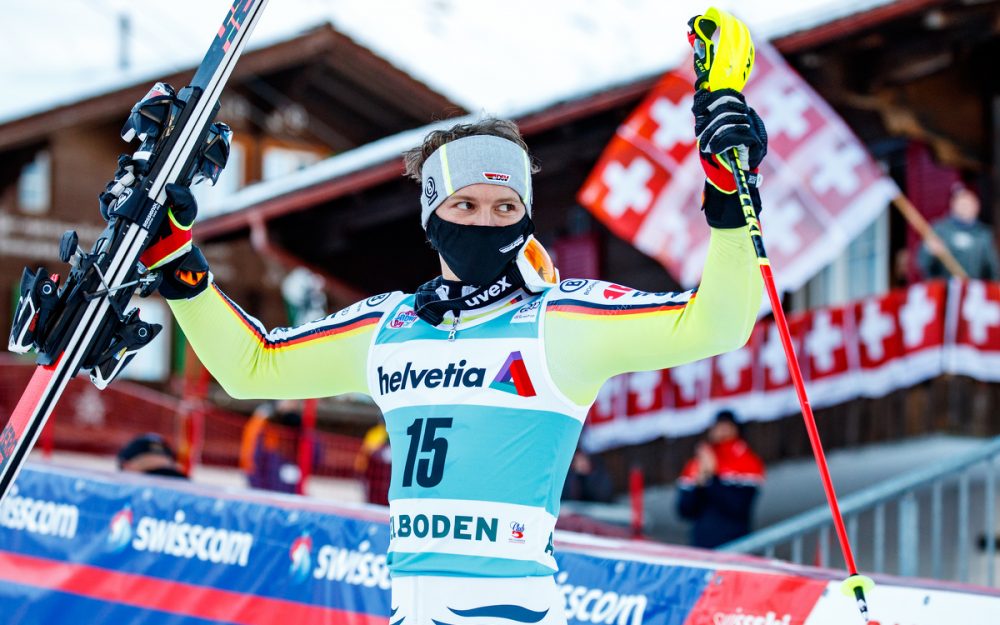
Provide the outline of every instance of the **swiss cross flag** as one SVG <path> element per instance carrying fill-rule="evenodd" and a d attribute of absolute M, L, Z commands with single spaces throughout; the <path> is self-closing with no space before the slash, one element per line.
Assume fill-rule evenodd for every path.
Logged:
<path fill-rule="evenodd" d="M 882 172 L 841 119 L 765 42 L 757 46 L 755 68 L 743 93 L 765 122 L 769 137 L 769 154 L 761 164 L 764 236 L 780 290 L 796 289 L 839 254 L 861 228 L 875 219 L 900 190 Z M 693 96 L 691 68 L 686 65 L 666 75 L 618 130 L 578 194 L 578 200 L 621 237 L 663 264 L 684 287 L 692 287 L 699 281 L 710 234 L 700 207 L 705 179 L 694 140 L 693 117 L 689 111 Z"/>
<path fill-rule="evenodd" d="M 773 323 L 767 323 L 763 332 L 764 336 L 759 351 L 760 364 L 763 370 L 763 390 L 768 391 L 780 390 L 792 387 L 792 382 L 787 360 L 777 326 Z M 788 321 L 793 346 L 801 364 L 802 358 L 801 351 L 802 337 L 809 322 L 809 314 L 789 316 Z"/>
<path fill-rule="evenodd" d="M 980 351 L 1000 352 L 1000 283 L 971 280 L 962 284 L 955 342 L 959 345 L 965 345 L 973 347 Z"/>
<path fill-rule="evenodd" d="M 850 343 L 854 338 L 853 333 L 847 322 L 848 317 L 844 306 L 817 310 L 809 313 L 803 341 L 804 355 L 807 359 L 810 380 L 818 380 L 842 375 L 850 369 L 848 354 Z"/>
<path fill-rule="evenodd" d="M 943 281 L 915 283 L 905 291 L 905 298 L 898 310 L 897 317 L 900 328 L 903 354 L 907 355 L 941 347 L 945 339 L 945 307 L 947 296 L 947 283 Z"/>
<path fill-rule="evenodd" d="M 693 118 L 690 109 L 693 96 L 687 82 L 675 74 L 667 74 L 627 122 L 620 128 L 601 159 L 602 166 L 593 170 L 580 192 L 580 199 L 620 237 L 627 240 L 634 239 L 653 205 L 673 179 L 673 171 L 694 151 Z"/>
<path fill-rule="evenodd" d="M 760 347 L 764 342 L 767 325 L 759 323 L 754 329 L 747 344 L 742 348 L 716 356 L 712 361 L 711 397 L 715 399 L 727 398 L 749 393 L 754 390 L 755 363 L 759 358 Z"/>
<path fill-rule="evenodd" d="M 697 361 L 678 366 L 668 370 L 668 379 L 669 393 L 673 400 L 672 407 L 679 410 L 696 406 L 702 401 L 708 398 L 711 384 L 711 361 L 707 359 Z"/>
<path fill-rule="evenodd" d="M 662 410 L 665 404 L 666 380 L 667 375 L 665 370 L 657 370 L 632 373 L 627 376 L 627 416 L 631 418 Z"/>
<path fill-rule="evenodd" d="M 905 291 L 894 291 L 882 297 L 874 297 L 855 304 L 851 307 L 857 332 L 859 365 L 862 370 L 877 369 L 903 354 L 902 336 L 897 319 L 899 311 L 905 301 Z"/>

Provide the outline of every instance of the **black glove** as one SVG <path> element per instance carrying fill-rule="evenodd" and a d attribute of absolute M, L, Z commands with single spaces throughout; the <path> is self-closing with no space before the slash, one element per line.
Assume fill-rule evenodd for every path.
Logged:
<path fill-rule="evenodd" d="M 162 274 L 162 280 L 159 286 L 159 293 L 168 300 L 189 299 L 194 297 L 204 291 L 210 283 L 208 263 L 200 249 L 196 246 L 192 246 L 189 252 L 178 258 L 163 265 L 159 270 Z"/>
<path fill-rule="evenodd" d="M 746 223 L 736 190 L 735 180 L 727 162 L 718 156 L 735 148 L 739 151 L 741 169 L 748 171 L 747 180 L 755 212 L 759 215 L 762 207 L 758 187 L 761 178 L 757 170 L 767 151 L 767 135 L 763 122 L 757 113 L 747 105 L 742 94 L 732 89 L 724 89 L 713 92 L 697 90 L 692 109 L 695 116 L 695 131 L 698 137 L 699 150 L 702 166 L 707 178 L 703 199 L 703 208 L 709 226 L 717 228 L 734 228 L 745 227 Z"/>
<path fill-rule="evenodd" d="M 702 89 L 696 92 L 692 108 L 695 118 L 695 131 L 703 160 L 737 148 L 739 154 L 739 167 L 745 171 L 755 171 L 767 152 L 767 135 L 763 122 L 757 113 L 747 105 L 743 94 L 730 88 L 711 92 Z"/>

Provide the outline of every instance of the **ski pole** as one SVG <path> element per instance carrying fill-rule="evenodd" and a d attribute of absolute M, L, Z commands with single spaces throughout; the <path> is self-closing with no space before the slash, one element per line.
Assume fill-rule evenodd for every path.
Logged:
<path fill-rule="evenodd" d="M 733 174 L 736 190 L 759 265 L 802 414 L 849 576 L 841 585 L 842 592 L 855 598 L 859 610 L 865 622 L 869 620 L 868 608 L 865 593 L 874 586 L 874 581 L 858 572 L 818 431 L 792 341 L 788 325 L 776 287 L 770 262 L 764 246 L 760 224 L 753 205 L 746 173 L 740 168 L 738 149 L 734 148 L 721 156 Z M 741 91 L 753 67 L 754 51 L 748 28 L 733 16 L 713 7 L 703 16 L 697 16 L 690 21 L 691 32 L 689 38 L 694 48 L 694 64 L 699 88 L 733 88 Z"/>
<path fill-rule="evenodd" d="M 849 575 L 842 585 L 845 594 L 853 594 L 865 623 L 869 620 L 865 591 L 875 586 L 873 580 L 858 573 L 854 557 L 830 474 L 828 465 L 791 338 L 790 331 L 775 284 L 772 269 L 764 247 L 759 221 L 756 217 L 745 173 L 739 166 L 738 152 L 734 147 L 731 153 L 723 155 L 733 172 L 741 205 L 747 224 L 771 306 L 797 397 L 799 402 L 810 443 L 819 472 L 837 536 Z"/>

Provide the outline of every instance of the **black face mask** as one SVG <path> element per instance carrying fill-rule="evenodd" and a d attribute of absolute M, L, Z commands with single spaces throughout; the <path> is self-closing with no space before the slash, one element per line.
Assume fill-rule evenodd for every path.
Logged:
<path fill-rule="evenodd" d="M 441 255 L 451 270 L 465 283 L 480 286 L 490 284 L 501 274 L 515 257 L 534 230 L 534 225 L 527 213 L 518 223 L 506 226 L 461 225 L 443 220 L 432 213 L 428 221 L 427 236 L 433 246 Z"/>

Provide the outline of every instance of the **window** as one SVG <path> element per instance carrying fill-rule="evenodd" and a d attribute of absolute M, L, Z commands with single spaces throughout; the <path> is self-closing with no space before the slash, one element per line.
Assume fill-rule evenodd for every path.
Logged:
<path fill-rule="evenodd" d="M 321 160 L 322 156 L 315 151 L 272 146 L 265 149 L 263 156 L 262 171 L 262 180 L 269 180 L 289 174 L 313 164 Z"/>
<path fill-rule="evenodd" d="M 17 187 L 18 205 L 22 212 L 30 214 L 41 214 L 48 211 L 51 201 L 51 159 L 48 150 L 37 153 L 33 161 L 24 166 L 21 171 Z"/>
<path fill-rule="evenodd" d="M 792 294 L 793 309 L 798 311 L 820 307 L 838 305 L 887 291 L 889 283 L 889 210 L 884 210 L 879 217 L 856 237 L 833 262 L 818 273 L 796 292 Z"/>

